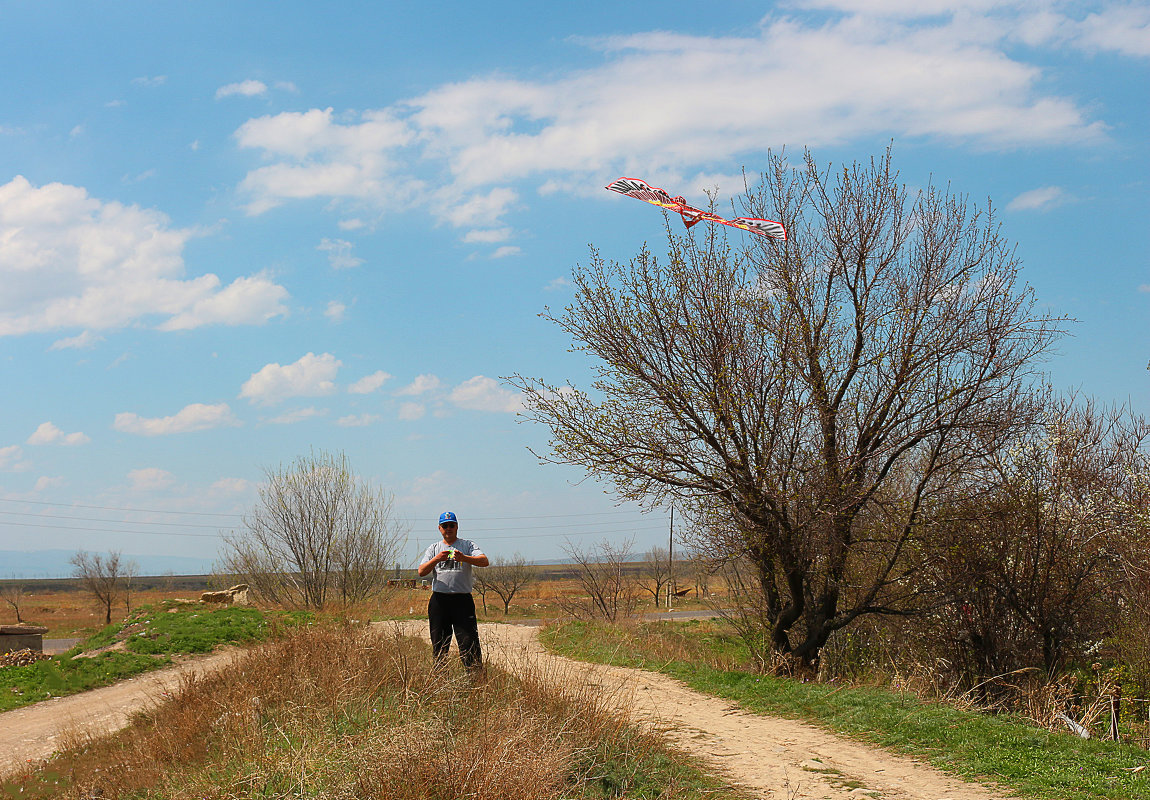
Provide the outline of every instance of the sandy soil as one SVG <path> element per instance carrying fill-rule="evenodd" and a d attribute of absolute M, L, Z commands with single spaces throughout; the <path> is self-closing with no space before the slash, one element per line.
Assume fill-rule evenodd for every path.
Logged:
<path fill-rule="evenodd" d="M 1002 800 L 1006 795 L 946 776 L 930 766 L 836 736 L 804 723 L 746 713 L 725 701 L 695 692 L 677 681 L 655 673 L 639 670 L 581 664 L 548 654 L 537 642 L 534 628 L 504 625 L 484 625 L 480 631 L 486 658 L 511 668 L 532 668 L 563 676 L 565 685 L 572 685 L 574 676 L 618 697 L 633 709 L 636 721 L 659 728 L 679 747 L 703 758 L 718 772 L 769 800 L 881 798 L 885 800 Z M 132 713 L 164 698 L 187 672 L 215 669 L 234 658 L 234 649 L 146 675 L 113 686 L 0 714 L 0 776 L 29 761 L 46 758 L 66 740 L 125 727 Z M 406 633 L 424 636 L 427 623 L 401 625 Z"/>

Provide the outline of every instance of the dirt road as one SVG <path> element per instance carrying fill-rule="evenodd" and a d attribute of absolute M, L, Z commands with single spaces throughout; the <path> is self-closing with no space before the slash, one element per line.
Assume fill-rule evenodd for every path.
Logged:
<path fill-rule="evenodd" d="M 210 655 L 148 673 L 105 687 L 65 697 L 55 698 L 21 708 L 0 713 L 0 779 L 28 762 L 45 759 L 62 745 L 88 735 L 97 736 L 105 732 L 112 732 L 127 726 L 132 714 L 165 699 L 165 694 L 177 689 L 184 674 L 208 672 L 229 663 L 241 650 L 237 648 L 229 648 Z"/>
<path fill-rule="evenodd" d="M 547 653 L 537 641 L 534 630 L 512 626 L 491 626 L 482 633 L 487 658 L 512 666 L 523 661 L 556 660 L 583 674 L 586 680 L 602 686 L 604 692 L 618 692 L 632 700 L 636 720 L 662 729 L 678 747 L 706 759 L 717 772 L 771 800 L 880 798 L 884 800 L 1001 800 L 1007 796 L 945 775 L 933 767 L 846 739 L 804 723 L 743 712 L 727 701 L 693 691 L 674 679 L 647 671 L 570 662 Z"/>
<path fill-rule="evenodd" d="M 924 764 L 841 738 L 803 723 L 745 713 L 725 701 L 696 692 L 665 676 L 640 670 L 580 664 L 548 654 L 539 644 L 533 628 L 504 625 L 483 625 L 481 631 L 486 657 L 512 669 L 529 665 L 563 675 L 568 686 L 573 675 L 629 702 L 637 721 L 662 729 L 678 747 L 702 757 L 717 771 L 770 800 L 838 800 L 868 798 L 887 800 L 1001 800 L 1006 797 L 983 787 L 953 779 Z M 209 670 L 228 662 L 235 654 L 230 651 L 109 687 L 0 714 L 0 775 L 23 762 L 48 757 L 64 737 L 115 730 L 127 724 L 129 715 L 179 685 L 180 676 L 189 670 Z M 400 626 L 409 634 L 424 636 L 427 623 L 405 623 Z"/>

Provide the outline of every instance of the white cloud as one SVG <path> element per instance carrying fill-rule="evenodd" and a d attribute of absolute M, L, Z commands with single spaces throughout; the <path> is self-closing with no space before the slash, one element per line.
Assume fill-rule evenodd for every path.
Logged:
<path fill-rule="evenodd" d="M 208 324 L 255 324 L 287 312 L 282 303 L 288 292 L 264 276 L 242 277 L 222 289 L 220 278 L 211 273 L 184 279 L 183 247 L 195 232 L 171 227 L 167 216 L 157 211 L 91 198 L 83 188 L 56 183 L 37 187 L 19 175 L 0 188 L 0 298 L 0 336 L 79 327 L 89 332 L 121 328 L 158 316 L 166 320 L 158 326 L 164 330 L 183 329 Z"/>
<path fill-rule="evenodd" d="M 445 497 L 458 497 L 455 477 L 443 470 L 438 470 L 430 474 L 414 478 L 404 488 L 396 499 L 398 504 L 403 506 L 426 507 L 432 504 L 442 503 Z"/>
<path fill-rule="evenodd" d="M 414 421 L 422 418 L 426 413 L 426 408 L 423 404 L 415 402 L 403 402 L 398 409 L 398 419 L 406 421 Z"/>
<path fill-rule="evenodd" d="M 66 485 L 67 481 L 61 476 L 42 476 L 37 479 L 33 490 L 36 492 L 42 492 L 54 488 L 58 488 Z"/>
<path fill-rule="evenodd" d="M 383 385 L 383 383 L 393 376 L 383 371 L 377 371 L 351 384 L 348 388 L 349 392 L 355 394 L 368 394 L 377 390 Z"/>
<path fill-rule="evenodd" d="M 239 147 L 262 149 L 267 157 L 283 160 L 249 172 L 240 185 L 241 191 L 253 197 L 247 211 L 253 214 L 262 213 L 288 200 L 321 197 L 371 199 L 385 207 L 402 207 L 407 201 L 413 182 L 410 178 L 394 174 L 394 150 L 408 144 L 415 135 L 409 126 L 387 110 L 363 112 L 354 123 L 342 124 L 334 123 L 332 108 L 286 113 L 249 120 L 236 131 Z"/>
<path fill-rule="evenodd" d="M 171 472 L 154 467 L 131 470 L 127 474 L 131 490 L 144 492 L 161 490 L 171 487 L 175 480 Z"/>
<path fill-rule="evenodd" d="M 9 471 L 22 471 L 28 468 L 27 463 L 22 461 L 23 455 L 22 448 L 18 445 L 9 445 L 11 446 L 0 447 L 0 470 Z"/>
<path fill-rule="evenodd" d="M 339 322 L 344 319 L 347 309 L 347 305 L 335 300 L 329 301 L 323 315 L 334 322 Z"/>
<path fill-rule="evenodd" d="M 450 401 L 456 406 L 463 409 L 495 412 L 514 413 L 523 409 L 522 394 L 505 389 L 494 379 L 480 375 L 472 378 L 455 387 L 450 394 Z"/>
<path fill-rule="evenodd" d="M 1054 208 L 1067 202 L 1068 197 L 1065 191 L 1059 187 L 1050 186 L 1033 189 L 1022 193 L 1009 202 L 1006 206 L 1007 210 L 1015 211 L 1026 210 L 1034 210 L 1045 211 Z"/>
<path fill-rule="evenodd" d="M 291 397 L 328 395 L 335 391 L 334 379 L 342 363 L 329 352 L 318 355 L 309 352 L 296 362 L 283 366 L 278 363 L 269 363 L 252 375 L 243 385 L 239 396 L 255 403 L 270 405 Z"/>
<path fill-rule="evenodd" d="M 85 330 L 80 334 L 76 336 L 63 338 L 56 341 L 49 347 L 49 350 L 74 349 L 88 349 L 93 347 L 98 343 L 104 340 L 104 337 L 94 334 L 90 331 Z"/>
<path fill-rule="evenodd" d="M 126 174 L 121 178 L 121 182 L 125 184 L 130 184 L 141 183 L 154 177 L 157 173 L 156 169 L 153 168 L 134 175 Z"/>
<path fill-rule="evenodd" d="M 1075 44 L 1090 51 L 1105 52 L 1115 52 L 1125 56 L 1150 57 L 1150 5 L 1132 3 L 1128 5 L 1115 5 L 1089 15 L 1077 26 Z"/>
<path fill-rule="evenodd" d="M 770 14 L 753 35 L 699 36 L 652 32 L 582 41 L 598 62 L 585 69 L 542 79 L 488 76 L 445 84 L 387 108 L 337 115 L 329 107 L 249 119 L 235 134 L 240 147 L 258 149 L 266 162 L 248 173 L 239 188 L 250 197 L 249 211 L 256 214 L 293 199 L 324 197 L 341 216 L 348 206 L 381 211 L 418 207 L 461 229 L 467 242 L 499 243 L 510 235 L 501 221 L 517 204 L 522 180 L 536 181 L 536 189 L 563 186 L 602 195 L 603 175 L 638 174 L 693 187 L 717 163 L 736 162 L 771 145 L 837 146 L 864 137 L 958 142 L 982 149 L 1094 144 L 1106 139 L 1106 125 L 1072 96 L 1053 93 L 1046 82 L 1047 57 L 1017 46 L 1025 34 L 1046 47 L 1095 47 L 1138 56 L 1146 50 L 1150 13 L 1138 5 L 1116 5 L 1081 19 L 1038 13 L 1031 2 L 998 4 L 985 0 L 967 0 L 957 5 L 939 0 L 815 0 L 786 14 Z"/>
<path fill-rule="evenodd" d="M 309 419 L 326 416 L 328 411 L 315 408 L 316 407 L 308 407 L 286 412 L 268 420 L 269 423 L 285 425 L 298 423 Z"/>
<path fill-rule="evenodd" d="M 503 242 L 510 238 L 512 232 L 511 228 L 504 227 L 496 229 L 479 229 L 469 231 L 463 238 L 464 243 L 477 243 L 490 244 Z"/>
<path fill-rule="evenodd" d="M 270 280 L 266 275 L 260 275 L 238 278 L 226 287 L 193 303 L 190 308 L 159 325 L 158 329 L 166 331 L 190 329 L 213 324 L 232 325 L 261 324 L 277 316 L 284 316 L 289 312 L 283 301 L 289 297 L 286 289 Z"/>
<path fill-rule="evenodd" d="M 254 484 L 246 479 L 225 477 L 217 480 L 211 484 L 210 488 L 214 491 L 229 494 L 238 494 L 247 492 L 254 488 Z"/>
<path fill-rule="evenodd" d="M 132 412 L 123 412 L 116 415 L 113 424 L 114 430 L 144 436 L 157 436 L 198 431 L 227 426 L 237 426 L 241 424 L 234 416 L 229 406 L 225 403 L 210 405 L 197 403 L 188 405 L 172 416 L 155 418 L 144 418 Z"/>
<path fill-rule="evenodd" d="M 342 417 L 337 420 L 337 425 L 344 427 L 359 427 L 371 425 L 380 419 L 379 415 L 366 413 L 357 415 L 350 415 Z"/>
<path fill-rule="evenodd" d="M 518 199 L 518 194 L 512 189 L 505 187 L 496 187 L 485 192 L 465 194 L 451 187 L 440 192 L 435 199 L 436 213 L 456 227 L 465 227 L 497 223 L 500 219 Z"/>
<path fill-rule="evenodd" d="M 26 443 L 32 445 L 58 444 L 68 446 L 75 446 L 89 443 L 91 438 L 81 432 L 67 434 L 50 421 L 40 424 L 34 433 L 29 436 Z"/>
<path fill-rule="evenodd" d="M 362 228 L 366 225 L 360 218 L 351 218 L 340 220 L 337 224 L 340 230 L 347 231 L 357 230 Z"/>
<path fill-rule="evenodd" d="M 497 259 L 521 254 L 521 248 L 517 246 L 501 246 L 494 251 L 491 256 L 492 259 Z"/>
<path fill-rule="evenodd" d="M 130 81 L 132 85 L 141 86 L 151 88 L 157 87 L 166 83 L 167 75 L 158 75 L 156 76 L 143 76 L 134 78 Z"/>
<path fill-rule="evenodd" d="M 251 79 L 229 84 L 219 87 L 215 94 L 215 98 L 219 99 L 234 96 L 251 97 L 263 95 L 268 91 L 267 85 L 260 81 Z"/>
<path fill-rule="evenodd" d="M 364 260 L 354 256 L 351 252 L 354 246 L 351 242 L 345 240 L 324 238 L 316 249 L 327 253 L 330 266 L 335 269 L 344 269 L 357 267 L 363 264 Z"/>
<path fill-rule="evenodd" d="M 417 376 L 412 383 L 396 392 L 397 395 L 404 396 L 417 396 L 436 389 L 441 385 L 439 378 L 432 374 L 424 374 Z"/>
<path fill-rule="evenodd" d="M 572 285 L 570 281 L 564 277 L 560 276 L 552 280 L 544 287 L 545 291 L 556 291 L 568 288 Z"/>

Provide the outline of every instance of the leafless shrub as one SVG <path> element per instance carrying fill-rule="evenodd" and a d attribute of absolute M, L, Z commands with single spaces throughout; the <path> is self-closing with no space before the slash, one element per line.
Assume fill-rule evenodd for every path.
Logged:
<path fill-rule="evenodd" d="M 941 604 L 920 619 L 967 674 L 978 680 L 1038 665 L 1053 680 L 1066 665 L 1085 660 L 1106 638 L 1120 635 L 1137 591 L 1140 566 L 1150 561 L 1149 527 L 1140 486 L 1148 472 L 1150 424 L 1122 409 L 1104 409 L 1072 397 L 1049 399 L 1044 422 L 1018 437 L 966 486 L 966 495 L 945 508 L 926 543 L 922 575 L 940 595 Z"/>
<path fill-rule="evenodd" d="M 24 594 L 24 589 L 22 584 L 15 582 L 5 582 L 0 588 L 0 600 L 11 607 L 15 614 L 17 624 L 23 623 L 22 608 Z"/>
<path fill-rule="evenodd" d="M 669 586 L 672 576 L 672 566 L 667 548 L 655 547 L 646 553 L 644 559 L 640 565 L 641 587 L 653 596 L 654 607 L 658 608 L 665 588 Z"/>
<path fill-rule="evenodd" d="M 591 549 L 583 549 L 570 542 L 565 545 L 564 550 L 572 560 L 581 595 L 556 598 L 563 611 L 578 618 L 600 618 L 613 621 L 633 616 L 637 605 L 639 587 L 634 576 L 626 567 L 631 557 L 631 541 L 618 544 L 605 540 Z"/>
<path fill-rule="evenodd" d="M 111 551 L 105 556 L 80 550 L 70 559 L 73 566 L 73 575 L 81 584 L 84 590 L 90 594 L 105 611 L 105 624 L 111 624 L 112 608 L 123 592 L 126 578 L 138 573 L 138 566 L 132 561 L 122 561 L 119 551 Z"/>
<path fill-rule="evenodd" d="M 139 565 L 135 562 L 128 562 L 125 566 L 123 571 L 124 589 L 123 593 L 126 613 L 130 616 L 132 609 L 132 595 L 133 583 L 139 576 Z"/>
<path fill-rule="evenodd" d="M 522 555 L 516 553 L 511 558 L 497 557 L 491 561 L 489 567 L 475 572 L 476 587 L 484 599 L 484 605 L 486 609 L 486 593 L 490 591 L 499 597 L 504 607 L 504 615 L 508 613 L 511 602 L 520 591 L 538 579 L 537 569 L 528 564 Z"/>
<path fill-rule="evenodd" d="M 406 537 L 406 531 L 393 514 L 391 495 L 359 479 L 351 470 L 345 456 L 320 452 L 300 457 L 290 464 L 266 471 L 267 481 L 260 489 L 260 502 L 244 519 L 244 530 L 224 535 L 224 555 L 220 570 L 250 585 L 264 600 L 283 605 L 321 609 L 333 598 L 345 604 L 360 602 L 385 587 L 387 571 Z"/>

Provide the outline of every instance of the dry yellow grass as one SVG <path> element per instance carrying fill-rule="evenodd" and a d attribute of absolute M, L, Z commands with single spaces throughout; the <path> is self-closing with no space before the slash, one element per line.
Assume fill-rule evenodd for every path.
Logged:
<path fill-rule="evenodd" d="M 49 766 L 3 788 L 19 797 L 107 798 L 130 797 L 198 798 L 285 797 L 523 800 L 576 796 L 626 796 L 641 781 L 660 781 L 662 797 L 700 797 L 698 775 L 667 751 L 653 734 L 631 728 L 619 700 L 570 676 L 550 674 L 528 663 L 514 674 L 491 669 L 482 685 L 473 686 L 462 673 L 432 671 L 429 649 L 423 642 L 357 625 L 326 625 L 300 630 L 251 651 L 245 658 L 214 674 L 185 681 L 177 696 L 137 719 L 133 726 L 108 739 L 75 742 Z"/>

